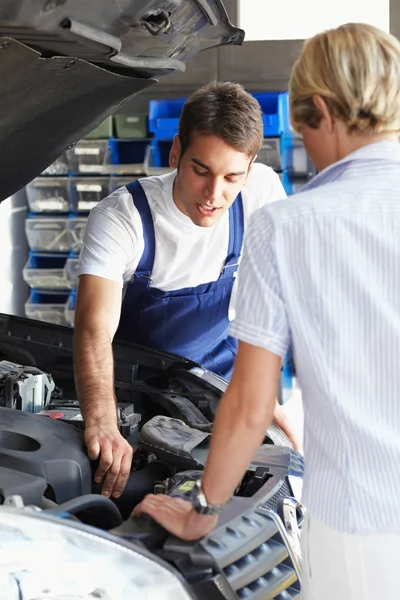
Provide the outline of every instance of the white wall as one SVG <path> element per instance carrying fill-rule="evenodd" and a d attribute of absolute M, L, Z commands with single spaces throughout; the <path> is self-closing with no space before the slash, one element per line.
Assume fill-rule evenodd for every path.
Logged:
<path fill-rule="evenodd" d="M 378 2 L 371 0 L 336 0 L 329 2 L 322 0 L 281 0 L 272 2 L 271 0 L 238 0 L 239 6 L 239 26 L 246 31 L 246 41 L 306 39 L 325 29 L 332 28 L 348 22 L 363 22 L 371 24 L 389 32 L 389 18 L 390 0 L 382 0 Z"/>
<path fill-rule="evenodd" d="M 0 312 L 9 313 L 13 313 L 12 298 L 13 294 L 12 259 L 13 246 L 11 234 L 11 223 L 12 207 L 11 198 L 8 198 L 0 204 L 0 290 Z"/>

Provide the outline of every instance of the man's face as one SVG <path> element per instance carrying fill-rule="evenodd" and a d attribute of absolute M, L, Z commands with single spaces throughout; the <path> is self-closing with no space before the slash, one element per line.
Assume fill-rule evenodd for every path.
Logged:
<path fill-rule="evenodd" d="M 217 222 L 229 208 L 245 184 L 251 167 L 251 159 L 247 156 L 228 145 L 218 137 L 194 132 L 191 137 L 189 146 L 181 158 L 181 151 L 179 137 L 175 137 L 170 157 L 170 164 L 172 168 L 178 168 L 173 194 L 175 205 L 198 226 L 205 227 L 211 226 Z"/>

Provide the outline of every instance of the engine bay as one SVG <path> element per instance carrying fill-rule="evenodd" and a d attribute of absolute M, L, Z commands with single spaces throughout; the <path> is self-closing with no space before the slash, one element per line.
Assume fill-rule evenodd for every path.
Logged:
<path fill-rule="evenodd" d="M 115 374 L 115 390 L 120 431 L 135 449 L 130 477 L 124 493 L 116 501 L 100 496 L 101 486 L 93 481 L 97 463 L 88 459 L 83 437 L 84 427 L 74 386 L 72 363 L 72 333 L 70 329 L 0 314 L 0 504 L 32 506 L 51 514 L 66 514 L 67 518 L 142 546 L 166 559 L 188 577 L 201 582 L 192 572 L 199 561 L 203 565 L 205 555 L 213 567 L 213 586 L 221 575 L 236 591 L 248 590 L 238 597 L 263 598 L 255 591 L 278 585 L 276 589 L 293 590 L 283 598 L 295 598 L 299 592 L 298 528 L 302 520 L 302 512 L 294 497 L 290 478 L 303 476 L 303 460 L 280 430 L 273 426 L 266 432 L 264 441 L 227 508 L 221 515 L 217 530 L 200 542 L 188 544 L 171 537 L 149 518 L 133 519 L 130 515 L 134 507 L 149 493 L 162 493 L 189 499 L 194 482 L 200 476 L 206 462 L 214 418 L 225 383 L 214 375 L 202 373 L 198 365 L 174 356 L 129 344 L 114 344 Z M 274 556 L 262 581 L 254 575 L 266 568 L 265 556 Z M 252 568 L 247 558 L 255 552 Z"/>

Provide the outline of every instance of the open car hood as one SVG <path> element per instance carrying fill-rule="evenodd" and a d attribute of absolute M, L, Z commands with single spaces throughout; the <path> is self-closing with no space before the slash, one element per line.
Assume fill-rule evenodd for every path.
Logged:
<path fill-rule="evenodd" d="M 157 78 L 177 70 L 184 70 L 186 61 L 207 48 L 225 44 L 242 44 L 245 34 L 230 23 L 221 0 L 84 0 L 0 0 L 0 79 L 3 85 L 0 100 L 0 202 L 19 190 L 59 157 L 69 146 L 83 137 L 138 92 L 156 82 Z"/>

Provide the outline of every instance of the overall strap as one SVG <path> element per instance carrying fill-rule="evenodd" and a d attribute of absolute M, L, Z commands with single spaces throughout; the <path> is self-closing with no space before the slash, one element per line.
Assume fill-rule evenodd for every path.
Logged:
<path fill-rule="evenodd" d="M 232 270 L 227 267 L 234 267 L 234 273 L 237 269 L 243 243 L 244 231 L 244 222 L 243 207 L 242 194 L 240 193 L 231 206 L 229 210 L 229 238 L 228 253 L 221 276 L 222 277 L 232 275 Z"/>
<path fill-rule="evenodd" d="M 135 273 L 135 278 L 140 277 L 147 277 L 150 281 L 150 278 L 153 268 L 155 256 L 155 236 L 153 219 L 146 195 L 140 182 L 137 180 L 127 185 L 127 189 L 131 193 L 133 201 L 140 215 L 142 223 L 144 243 L 144 250 Z"/>

